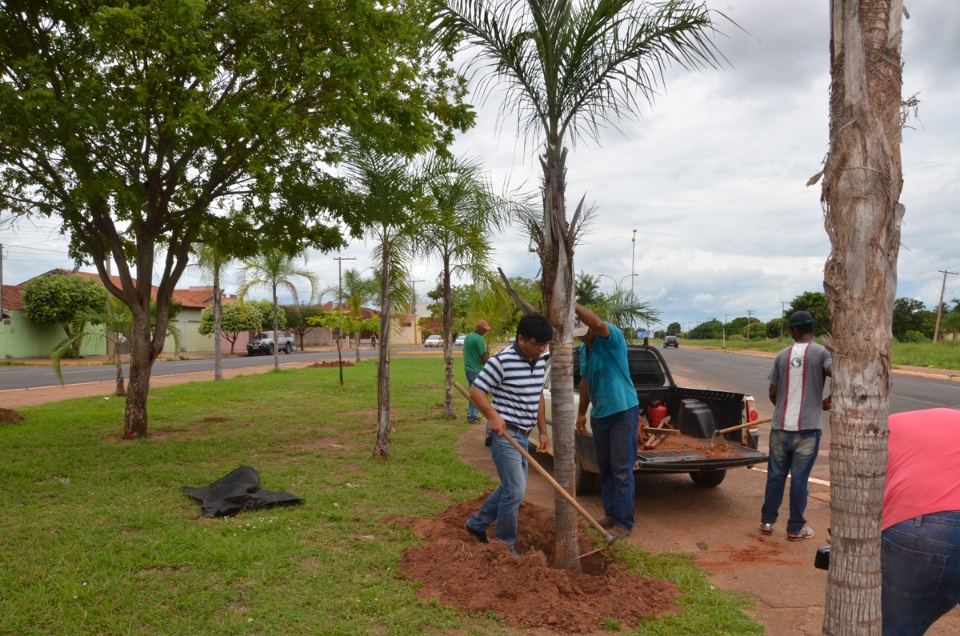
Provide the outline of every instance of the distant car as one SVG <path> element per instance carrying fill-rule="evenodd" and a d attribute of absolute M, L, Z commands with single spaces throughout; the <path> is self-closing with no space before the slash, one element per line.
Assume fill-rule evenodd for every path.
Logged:
<path fill-rule="evenodd" d="M 424 347 L 435 347 L 439 348 L 444 346 L 444 342 L 442 336 L 438 335 L 432 335 L 428 336 L 424 343 Z"/>
<path fill-rule="evenodd" d="M 466 335 L 461 335 L 456 338 L 454 345 L 456 347 L 461 347 L 464 345 L 465 341 Z"/>
<path fill-rule="evenodd" d="M 679 348 L 679 340 L 677 336 L 665 336 L 663 344 L 663 348 L 667 348 L 671 347 L 675 348 Z"/>

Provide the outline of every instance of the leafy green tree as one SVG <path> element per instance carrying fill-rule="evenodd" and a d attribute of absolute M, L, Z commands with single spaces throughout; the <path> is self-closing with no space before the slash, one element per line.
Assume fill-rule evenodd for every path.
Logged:
<path fill-rule="evenodd" d="M 241 299 L 240 304 L 256 309 L 261 320 L 260 324 L 253 328 L 252 331 L 271 331 L 273 327 L 273 303 L 269 300 L 245 300 Z M 281 331 L 287 327 L 287 318 L 285 310 L 279 306 L 277 312 L 278 326 Z"/>
<path fill-rule="evenodd" d="M 582 270 L 577 276 L 576 283 L 577 303 L 592 309 L 595 308 L 601 297 L 599 286 L 599 276 L 591 276 Z"/>
<path fill-rule="evenodd" d="M 279 341 L 278 333 L 280 329 L 278 297 L 278 288 L 283 288 L 291 294 L 295 305 L 298 301 L 297 287 L 292 279 L 299 278 L 305 279 L 310 284 L 311 299 L 315 296 L 319 285 L 316 275 L 307 268 L 297 266 L 291 256 L 278 249 L 269 249 L 259 256 L 242 260 L 239 269 L 239 279 L 238 295 L 241 299 L 245 298 L 252 289 L 265 287 L 270 290 L 272 302 L 272 327 L 274 343 Z M 275 370 L 279 372 L 279 347 L 274 345 L 273 349 Z"/>
<path fill-rule="evenodd" d="M 665 335 L 679 335 L 682 331 L 682 325 L 678 322 L 671 322 L 667 327 Z"/>
<path fill-rule="evenodd" d="M 428 39 L 428 0 L 354 1 L 247 0 L 240 2 L 124 0 L 67 3 L 57 0 L 0 3 L 0 209 L 18 215 L 60 216 L 77 262 L 91 259 L 110 293 L 132 309 L 130 392 L 126 403 L 124 437 L 147 436 L 147 398 L 153 362 L 162 351 L 172 294 L 189 261 L 191 247 L 211 227 L 226 252 L 245 258 L 265 243 L 283 243 L 291 252 L 310 246 L 323 250 L 343 246 L 344 238 L 331 214 L 343 190 L 337 176 L 322 171 L 339 147 L 336 131 L 361 131 L 387 139 L 411 152 L 430 145 L 445 147 L 474 117 L 461 102 L 465 87 L 449 65 L 451 54 Z M 155 330 L 151 328 L 149 305 L 154 282 L 159 312 Z M 104 264 L 109 256 L 117 265 L 118 285 L 109 280 Z M 218 202 L 243 213 L 224 216 Z"/>
<path fill-rule="evenodd" d="M 307 320 L 312 317 L 322 316 L 324 312 L 320 307 L 309 305 L 287 305 L 279 308 L 287 318 L 287 326 L 299 337 L 300 345 L 300 349 L 304 350 L 304 343 L 305 335 L 313 330 L 316 326 Z"/>
<path fill-rule="evenodd" d="M 362 327 L 362 322 L 359 317 L 347 310 L 343 309 L 339 309 L 333 311 L 327 312 L 320 316 L 312 317 L 308 319 L 309 323 L 329 329 L 332 335 L 335 333 L 335 341 L 337 345 L 339 368 L 339 375 L 340 385 L 344 386 L 343 363 L 341 341 L 348 334 L 360 331 Z"/>
<path fill-rule="evenodd" d="M 723 337 L 723 326 L 722 322 L 716 319 L 712 319 L 699 324 L 688 332 L 687 338 L 692 339 L 717 339 Z"/>
<path fill-rule="evenodd" d="M 766 336 L 766 325 L 758 319 L 754 317 L 751 317 L 746 320 L 741 332 L 744 339 L 751 340 L 764 339 Z"/>
<path fill-rule="evenodd" d="M 230 344 L 230 353 L 234 356 L 236 340 L 242 332 L 261 331 L 266 316 L 257 307 L 257 302 L 240 303 L 236 302 L 230 302 L 223 305 L 219 332 L 216 330 L 213 307 L 207 307 L 201 315 L 199 330 L 200 335 L 212 335 L 225 338 Z M 285 316 L 282 312 L 280 315 Z"/>
<path fill-rule="evenodd" d="M 32 279 L 25 284 L 22 295 L 26 317 L 34 322 L 42 324 L 57 324 L 63 328 L 67 340 L 78 345 L 68 352 L 69 357 L 79 357 L 78 334 L 73 331 L 77 325 L 76 317 L 89 311 L 103 311 L 107 300 L 105 288 L 96 281 L 80 276 L 57 273 Z"/>
<path fill-rule="evenodd" d="M 544 148 L 540 160 L 543 172 L 543 221 L 530 227 L 538 245 L 542 269 L 542 288 L 547 314 L 557 332 L 552 349 L 553 422 L 556 476 L 560 483 L 571 487 L 574 482 L 574 423 L 571 334 L 576 294 L 573 255 L 583 209 L 583 201 L 569 222 L 566 216 L 566 160 L 568 139 L 586 135 L 598 137 L 604 121 L 635 111 L 638 94 L 651 102 L 664 81 L 663 72 L 669 62 L 693 68 L 715 62 L 715 49 L 708 36 L 713 26 L 706 6 L 683 0 L 648 5 L 627 0 L 522 0 L 449 0 L 441 3 L 437 31 L 441 41 L 451 44 L 462 40 L 480 50 L 474 63 L 488 72 L 490 80 L 505 80 L 508 99 L 503 110 L 513 108 L 526 132 Z M 566 500 L 556 495 L 557 526 L 555 554 L 560 555 L 558 567 L 580 572 L 576 514 Z"/>
<path fill-rule="evenodd" d="M 927 312 L 923 302 L 919 300 L 907 298 L 899 298 L 894 301 L 892 319 L 892 336 L 901 342 L 906 342 L 907 332 L 922 332 Z"/>
<path fill-rule="evenodd" d="M 785 333 L 789 333 L 786 323 L 786 320 L 780 317 L 772 319 L 766 324 L 766 337 L 772 339 L 777 339 L 782 337 Z"/>
<path fill-rule="evenodd" d="M 826 295 L 822 292 L 810 292 L 808 291 L 795 297 L 792 302 L 786 313 L 787 319 L 793 313 L 797 311 L 806 311 L 811 314 L 814 320 L 815 336 L 831 333 L 832 329 L 830 317 L 827 307 Z"/>
<path fill-rule="evenodd" d="M 433 156 L 424 167 L 427 201 L 434 213 L 432 222 L 423 225 L 413 238 L 414 254 L 429 260 L 436 259 L 441 267 L 438 283 L 442 306 L 442 333 L 444 344 L 445 415 L 449 419 L 455 419 L 453 379 L 453 349 L 454 335 L 452 279 L 455 275 L 468 275 L 476 282 L 485 283 L 491 279 L 493 230 L 502 228 L 506 219 L 503 211 L 494 195 L 488 179 L 477 162 L 469 159 Z"/>

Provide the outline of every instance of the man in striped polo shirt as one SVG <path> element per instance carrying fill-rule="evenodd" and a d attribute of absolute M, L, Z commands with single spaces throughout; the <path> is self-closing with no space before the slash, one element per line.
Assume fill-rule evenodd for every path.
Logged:
<path fill-rule="evenodd" d="M 545 377 L 545 360 L 542 356 L 550 342 L 553 332 L 551 323 L 541 314 L 529 314 L 520 319 L 514 344 L 489 358 L 470 390 L 470 395 L 487 421 L 489 448 L 501 482 L 478 511 L 465 522 L 465 529 L 481 542 L 488 542 L 487 527 L 496 521 L 495 539 L 504 543 L 513 556 L 519 556 L 515 548 L 517 538 L 518 512 L 525 493 L 528 464 L 526 460 L 504 436 L 509 435 L 524 449 L 528 449 L 528 438 L 534 428 L 538 429 L 539 441 L 538 452 L 548 452 L 550 442 L 547 434 L 542 390 Z M 492 394 L 492 404 L 487 396 L 488 392 Z"/>
<path fill-rule="evenodd" d="M 805 525 L 804 513 L 808 496 L 808 480 L 818 453 L 821 434 L 821 412 L 830 409 L 832 399 L 823 397 L 826 376 L 832 376 L 832 354 L 814 341 L 814 322 L 809 312 L 799 311 L 791 315 L 788 322 L 795 343 L 779 352 L 769 377 L 769 398 L 775 405 L 770 431 L 768 468 L 764 503 L 762 507 L 760 531 L 764 536 L 772 534 L 784 493 L 787 474 L 791 476 L 790 497 L 790 515 L 787 522 L 786 535 L 789 541 L 800 541 L 814 536 L 814 531 Z"/>

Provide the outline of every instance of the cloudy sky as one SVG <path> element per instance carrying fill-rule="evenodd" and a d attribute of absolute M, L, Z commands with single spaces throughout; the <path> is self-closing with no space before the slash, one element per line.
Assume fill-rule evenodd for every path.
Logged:
<path fill-rule="evenodd" d="M 644 105 L 637 117 L 602 131 L 599 143 L 588 139 L 569 145 L 567 194 L 570 212 L 582 196 L 597 208 L 596 221 L 576 252 L 575 269 L 600 277 L 602 290 L 611 291 L 616 282 L 628 287 L 635 272 L 634 291 L 661 311 L 664 322 L 681 322 L 685 328 L 714 317 L 722 320 L 750 314 L 765 321 L 780 315 L 782 306 L 804 291 L 822 291 L 823 265 L 831 247 L 824 229 L 819 185 L 807 188 L 806 181 L 820 170 L 828 147 L 829 20 L 827 0 L 707 0 L 710 8 L 725 14 L 741 28 L 721 23 L 717 45 L 729 62 L 721 69 L 688 72 L 672 68 L 653 106 Z M 904 21 L 904 97 L 918 94 L 919 116 L 903 134 L 904 189 L 900 200 L 907 208 L 902 234 L 897 297 L 914 297 L 935 308 L 944 279 L 939 270 L 960 271 L 960 40 L 960 2 L 906 2 L 911 18 Z M 539 183 L 538 140 L 520 137 L 514 118 L 499 119 L 500 93 L 494 92 L 479 109 L 478 125 L 458 141 L 454 152 L 482 160 L 496 187 L 535 189 Z M 55 267 L 71 266 L 49 225 L 0 229 L 4 250 L 3 281 L 13 285 Z M 495 237 L 495 260 L 511 276 L 537 277 L 540 264 L 520 232 L 510 231 Z M 337 283 L 337 254 L 313 254 L 308 264 L 328 286 Z M 373 265 L 370 243 L 355 241 L 339 255 L 357 259 L 343 264 L 361 269 Z M 415 270 L 420 295 L 437 280 L 438 264 L 417 264 Z M 946 299 L 960 297 L 960 276 L 947 276 Z M 199 283 L 188 276 L 179 286 Z"/>

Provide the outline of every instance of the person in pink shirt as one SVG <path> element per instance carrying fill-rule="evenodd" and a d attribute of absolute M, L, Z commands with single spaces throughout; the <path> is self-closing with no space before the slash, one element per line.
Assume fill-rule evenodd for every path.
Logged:
<path fill-rule="evenodd" d="M 939 408 L 895 414 L 889 417 L 888 461 L 882 521 L 882 540 L 881 555 L 883 636 L 908 636 L 924 634 L 933 623 L 960 603 L 960 410 Z"/>

